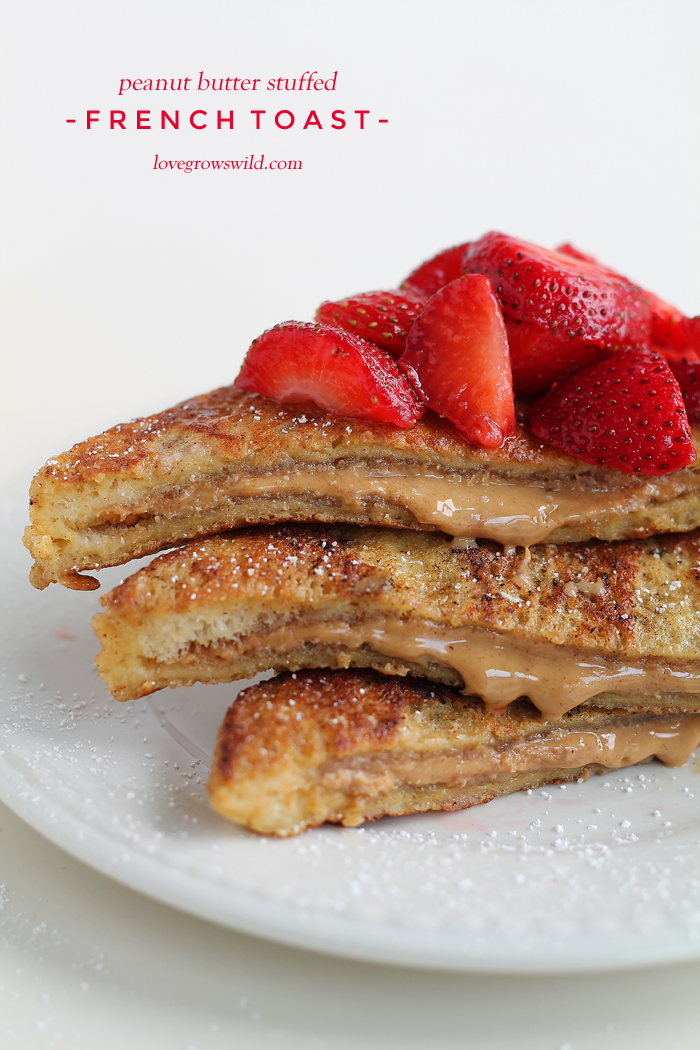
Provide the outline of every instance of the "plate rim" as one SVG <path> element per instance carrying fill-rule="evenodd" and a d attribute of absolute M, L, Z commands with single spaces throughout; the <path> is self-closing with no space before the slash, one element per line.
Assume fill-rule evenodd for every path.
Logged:
<path fill-rule="evenodd" d="M 24 800 L 22 790 L 49 801 L 50 797 L 42 785 L 30 784 L 13 768 L 15 785 L 0 760 L 0 800 L 23 821 L 62 850 L 104 876 L 155 901 L 216 925 L 284 945 L 362 962 L 430 971 L 539 976 L 568 975 L 638 970 L 700 959 L 700 942 L 649 949 L 634 959 L 613 953 L 607 961 L 554 959 L 550 965 L 534 962 L 511 963 L 499 958 L 446 957 L 444 942 L 436 951 L 426 943 L 429 930 L 410 930 L 391 923 L 377 923 L 362 918 L 337 915 L 326 910 L 306 908 L 295 917 L 295 906 L 246 889 L 206 884 L 211 896 L 236 900 L 236 907 L 222 910 L 207 906 L 200 896 L 193 899 L 191 889 L 203 883 L 190 872 L 167 865 L 162 859 L 147 854 L 141 847 L 128 844 L 129 858 L 126 864 L 112 865 L 104 862 L 104 851 L 115 843 L 100 828 L 51 800 L 54 814 L 64 814 L 63 821 L 48 819 L 44 809 Z M 381 933 L 384 943 L 368 947 L 367 934 Z M 401 930 L 394 946 L 386 941 L 387 932 Z M 321 920 L 327 932 L 315 929 Z M 58 828 L 68 832 L 68 839 L 59 833 Z M 76 830 L 83 833 L 83 839 L 77 839 Z M 260 911 L 274 914 L 266 919 Z M 252 903 L 256 917 L 249 915 Z M 327 927 L 334 926 L 330 938 Z M 415 942 L 407 948 L 405 940 Z"/>

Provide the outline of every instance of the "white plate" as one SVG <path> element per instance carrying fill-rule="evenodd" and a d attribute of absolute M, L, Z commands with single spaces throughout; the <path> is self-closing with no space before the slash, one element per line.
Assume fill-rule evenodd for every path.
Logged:
<path fill-rule="evenodd" d="M 39 593 L 27 581 L 29 559 L 20 542 L 27 506 L 23 495 L 4 500 L 0 525 L 0 549 L 3 553 L 0 647 L 0 798 L 33 827 L 91 866 L 159 900 L 218 923 L 288 943 L 361 959 L 443 969 L 541 973 L 624 967 L 700 957 L 700 783 L 696 758 L 680 771 L 655 763 L 573 785 L 505 798 L 462 812 L 383 820 L 359 829 L 324 827 L 287 841 L 268 840 L 229 825 L 208 809 L 205 787 L 216 728 L 237 690 L 231 686 L 164 691 L 147 700 L 121 705 L 110 698 L 92 666 L 97 645 L 89 624 L 99 596 L 55 587 Z M 113 585 L 126 571 L 122 568 L 101 573 L 102 585 Z"/>

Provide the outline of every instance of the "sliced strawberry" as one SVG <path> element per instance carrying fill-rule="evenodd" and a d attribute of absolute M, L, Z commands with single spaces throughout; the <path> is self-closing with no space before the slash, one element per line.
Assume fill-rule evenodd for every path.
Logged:
<path fill-rule="evenodd" d="M 399 427 L 412 427 L 425 409 L 392 358 L 383 350 L 357 336 L 327 326 L 291 321 L 271 328 L 253 342 L 234 385 L 239 389 L 251 391 L 285 404 L 312 401 L 331 415 L 355 417 L 391 423 Z"/>
<path fill-rule="evenodd" d="M 432 297 L 409 331 L 405 351 L 399 362 L 400 368 L 407 373 L 429 407 L 452 422 L 469 440 L 486 448 L 498 447 L 514 430 L 514 403 L 507 337 L 501 311 L 487 278 L 471 274 L 451 282 Z"/>
<path fill-rule="evenodd" d="M 463 260 L 463 271 L 483 274 L 491 279 L 506 316 L 545 327 L 551 331 L 610 350 L 647 344 L 649 339 L 650 311 L 641 291 L 623 278 L 595 264 L 496 233 L 490 233 L 469 246 Z"/>
<path fill-rule="evenodd" d="M 679 310 L 650 293 L 644 292 L 652 312 L 651 335 L 652 343 L 670 360 L 686 357 L 690 360 L 700 360 L 700 318 L 687 318 Z"/>
<path fill-rule="evenodd" d="M 685 349 L 684 337 L 679 335 L 679 322 L 684 321 L 684 316 L 678 309 L 661 299 L 653 293 L 642 290 L 643 299 L 649 307 L 651 312 L 651 343 L 658 347 L 671 347 L 675 349 Z M 588 262 L 629 283 L 629 279 L 601 264 L 592 256 L 581 252 L 573 246 L 567 243 L 558 247 L 556 251 L 581 261 Z"/>
<path fill-rule="evenodd" d="M 400 356 L 404 348 L 408 328 L 423 309 L 424 300 L 413 295 L 396 291 L 376 291 L 350 297 L 337 302 L 328 301 L 321 304 L 316 313 L 316 320 L 320 323 L 352 332 L 388 350 L 396 357 Z"/>
<path fill-rule="evenodd" d="M 700 424 L 700 361 L 691 361 L 687 359 L 669 361 L 669 365 L 679 385 L 689 420 L 691 424 Z"/>
<path fill-rule="evenodd" d="M 570 372 L 597 362 L 606 352 L 591 344 L 582 343 L 567 337 L 562 338 L 538 326 L 505 318 L 505 322 L 509 345 L 514 392 L 516 396 L 526 396 L 540 393 L 548 389 L 553 382 Z"/>
<path fill-rule="evenodd" d="M 558 246 L 555 250 L 557 252 L 571 257 L 577 260 L 586 262 L 596 266 L 600 265 L 595 257 L 582 252 L 569 243 Z"/>
<path fill-rule="evenodd" d="M 425 262 L 410 274 L 401 285 L 401 290 L 427 298 L 433 295 L 441 288 L 462 275 L 462 260 L 469 243 L 461 245 L 445 250 Z"/>
<path fill-rule="evenodd" d="M 683 338 L 680 334 L 680 323 L 683 319 L 683 314 L 676 308 L 662 300 L 654 294 L 645 291 L 644 296 L 651 313 L 651 342 L 658 347 L 668 347 L 680 350 L 684 349 Z"/>
<path fill-rule="evenodd" d="M 700 316 L 694 317 L 684 317 L 680 323 L 687 345 L 687 349 L 695 355 L 700 355 Z"/>
<path fill-rule="evenodd" d="M 590 463 L 603 464 L 629 473 L 638 472 L 648 475 L 662 475 L 694 462 L 696 455 L 690 437 L 688 418 L 679 386 L 666 361 L 659 353 L 646 350 L 631 350 L 622 352 L 566 378 L 530 408 L 530 423 L 535 434 L 548 443 Z"/>
<path fill-rule="evenodd" d="M 686 318 L 678 309 L 647 290 L 640 289 L 642 297 L 650 311 L 650 341 L 652 348 L 660 351 L 669 361 L 686 359 L 700 361 L 700 318 Z M 628 280 L 609 268 L 601 266 L 594 257 L 584 254 L 570 244 L 564 244 L 556 250 L 577 259 L 597 265 L 613 276 Z"/>
<path fill-rule="evenodd" d="M 642 289 L 641 294 L 644 301 L 649 308 L 651 316 L 650 331 L 650 341 L 653 348 L 657 349 L 670 360 L 685 356 L 693 360 L 700 360 L 700 326 L 694 328 L 694 319 L 685 317 L 680 310 L 648 291 Z M 597 265 L 609 273 L 625 281 L 629 280 L 609 268 L 601 266 L 594 257 L 584 254 L 569 244 L 558 247 L 557 251 L 577 259 Z"/>

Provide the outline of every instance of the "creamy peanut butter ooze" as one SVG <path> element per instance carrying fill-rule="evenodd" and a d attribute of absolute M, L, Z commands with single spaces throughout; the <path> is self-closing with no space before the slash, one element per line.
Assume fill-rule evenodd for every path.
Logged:
<path fill-rule="evenodd" d="M 231 478 L 225 492 L 230 499 L 300 499 L 309 496 L 338 505 L 338 517 L 352 519 L 369 507 L 402 508 L 412 516 L 414 525 L 438 530 L 455 537 L 487 538 L 509 546 L 526 546 L 543 542 L 562 530 L 585 530 L 589 536 L 612 519 L 636 513 L 651 505 L 662 505 L 690 491 L 700 491 L 700 472 L 657 478 L 628 477 L 624 486 L 590 485 L 576 479 L 559 483 L 536 477 L 526 482 L 499 477 L 488 471 L 459 474 L 422 470 L 406 465 L 393 471 L 358 465 L 328 469 L 323 467 L 262 475 Z M 210 508 L 225 495 L 215 485 L 204 485 L 194 489 L 178 507 L 181 512 Z"/>
<path fill-rule="evenodd" d="M 93 623 L 103 646 L 96 664 L 114 696 L 126 700 L 167 686 L 239 680 L 270 668 L 296 670 L 306 667 L 373 667 L 387 674 L 413 674 L 457 687 L 482 699 L 490 710 L 501 713 L 518 697 L 528 697 L 545 716 L 553 719 L 581 704 L 596 702 L 666 713 L 700 711 L 700 541 L 696 534 L 616 544 L 539 545 L 524 553 L 484 543 L 457 549 L 441 534 L 342 526 L 284 526 L 254 529 L 191 544 L 164 555 L 107 595 Z"/>
<path fill-rule="evenodd" d="M 39 588 L 58 580 L 68 586 L 89 589 L 98 583 L 78 573 L 128 561 L 183 541 L 255 523 L 323 521 L 435 531 L 466 539 L 490 539 L 508 546 L 585 541 L 593 536 L 611 540 L 700 527 L 700 468 L 692 466 L 657 479 L 584 463 L 539 442 L 522 420 L 501 448 L 486 450 L 470 444 L 450 424 L 429 412 L 410 430 L 360 420 L 332 418 L 313 406 L 286 406 L 227 387 L 146 419 L 119 426 L 49 461 L 32 482 L 26 544 L 35 560 L 30 579 Z"/>

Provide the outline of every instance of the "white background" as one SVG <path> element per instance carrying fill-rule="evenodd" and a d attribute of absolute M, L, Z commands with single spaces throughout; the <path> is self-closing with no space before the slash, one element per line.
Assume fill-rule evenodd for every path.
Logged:
<path fill-rule="evenodd" d="M 698 137 L 700 8 L 687 0 L 660 3 L 582 0 L 276 2 L 28 2 L 5 7 L 2 35 L 2 271 L 0 283 L 5 398 L 22 405 L 19 433 L 14 415 L 2 412 L 3 470 L 32 467 L 86 434 L 232 380 L 249 342 L 267 326 L 289 318 L 310 319 L 320 300 L 395 284 L 433 252 L 496 228 L 551 246 L 568 238 L 692 313 L 700 313 Z M 319 117 L 333 109 L 367 109 L 390 123 L 360 129 L 254 130 L 250 108 L 308 110 L 308 94 L 218 95 L 117 94 L 121 77 L 295 76 L 316 68 L 326 76 L 338 70 L 337 92 L 317 95 Z M 154 158 L 244 157 L 250 153 L 303 159 L 302 172 L 154 172 Z M 183 112 L 220 105 L 235 112 L 235 130 L 136 131 L 135 108 L 172 108 L 175 99 Z M 104 115 L 111 108 L 126 108 L 132 123 L 126 131 L 105 129 Z M 85 110 L 101 109 L 103 123 L 85 131 Z"/>
<path fill-rule="evenodd" d="M 49 456 L 91 432 L 232 380 L 250 340 L 278 320 L 310 318 L 320 300 L 393 285 L 435 251 L 496 228 L 551 246 L 568 239 L 695 315 L 700 312 L 699 107 L 700 7 L 685 0 L 652 3 L 620 0 L 506 0 L 406 2 L 31 2 L 4 5 L 0 43 L 2 145 L 0 312 L 2 388 L 0 481 L 27 477 Z M 697 984 L 697 967 L 642 976 L 570 981 L 420 977 L 274 949 L 177 916 L 91 874 L 3 814 L 0 871 L 23 916 L 43 905 L 77 936 L 99 918 L 118 955 L 135 957 L 133 974 L 79 995 L 70 951 L 44 958 L 8 908 L 0 912 L 0 1005 L 18 1032 L 33 1032 L 12 1046 L 88 1046 L 98 1015 L 134 1040 L 138 1017 L 149 1017 L 148 1045 L 220 1045 L 201 1023 L 178 1039 L 171 1019 L 199 1009 L 225 1026 L 233 1015 L 225 974 L 248 957 L 267 1006 L 267 1036 L 240 1028 L 238 1046 L 351 1046 L 363 1036 L 378 1046 L 581 1047 L 691 1047 L 700 1038 L 700 1013 L 689 989 Z M 121 77 L 293 77 L 316 68 L 326 78 L 338 70 L 337 91 L 313 97 L 324 131 L 299 126 L 312 104 L 304 94 L 117 96 Z M 136 131 L 135 108 L 234 109 L 234 130 Z M 301 158 L 301 172 L 154 172 L 154 154 L 171 159 L 240 157 Z M 298 117 L 294 130 L 254 130 L 251 108 L 292 109 Z M 329 130 L 330 109 L 370 109 L 367 129 Z M 33 1028 L 41 988 L 63 1002 L 61 1021 Z M 435 1017 L 435 1040 L 400 1005 L 406 995 Z M 208 992 L 186 993 L 189 972 L 210 959 Z M 109 132 L 103 116 L 112 107 L 128 111 L 128 130 Z M 100 109 L 104 120 L 87 133 L 85 110 Z M 74 889 L 79 883 L 99 906 L 82 905 Z M 523 1015 L 532 1034 L 522 1041 Z"/>

